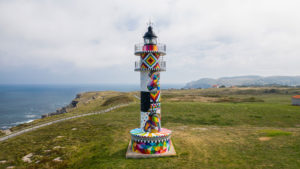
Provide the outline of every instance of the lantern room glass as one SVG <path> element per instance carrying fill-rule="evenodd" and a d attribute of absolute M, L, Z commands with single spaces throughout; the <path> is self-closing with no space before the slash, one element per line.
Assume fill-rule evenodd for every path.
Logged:
<path fill-rule="evenodd" d="M 153 37 L 152 38 L 146 37 L 144 39 L 144 43 L 147 45 L 156 45 L 157 43 L 157 38 Z"/>

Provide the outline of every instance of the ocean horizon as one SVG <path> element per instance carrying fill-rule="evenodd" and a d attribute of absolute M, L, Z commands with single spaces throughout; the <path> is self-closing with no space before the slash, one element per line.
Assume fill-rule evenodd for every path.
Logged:
<path fill-rule="evenodd" d="M 123 92 L 136 91 L 140 90 L 139 84 L 94 84 L 70 85 L 62 84 L 64 85 L 46 84 L 32 85 L 28 84 L 22 85 L 11 84 L 13 85 L 2 84 L 0 87 L 0 129 L 4 130 L 24 123 L 28 123 L 36 119 L 41 118 L 41 115 L 52 112 L 55 112 L 57 109 L 67 105 L 77 96 L 75 95 L 82 92 L 97 91 L 104 91 L 111 90 Z M 161 89 L 179 88 L 183 87 L 183 84 L 163 84 Z"/>

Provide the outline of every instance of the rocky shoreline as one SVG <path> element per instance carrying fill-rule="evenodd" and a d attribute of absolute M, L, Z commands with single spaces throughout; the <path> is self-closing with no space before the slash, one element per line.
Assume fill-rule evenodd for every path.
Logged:
<path fill-rule="evenodd" d="M 82 93 L 80 93 L 76 95 L 75 99 L 72 100 L 71 103 L 66 106 L 63 107 L 56 110 L 56 112 L 53 112 L 45 114 L 42 115 L 41 118 L 45 118 L 50 116 L 62 114 L 67 113 L 72 109 L 77 107 L 77 105 L 79 102 L 79 100 L 82 95 Z"/>
<path fill-rule="evenodd" d="M 80 93 L 76 95 L 75 99 L 72 100 L 71 103 L 63 107 L 59 108 L 54 112 L 48 113 L 41 115 L 41 118 L 44 118 L 52 116 L 66 113 L 70 112 L 70 110 L 76 108 L 79 102 L 79 99 L 82 97 L 83 93 Z M 17 125 L 4 130 L 0 129 L 0 136 L 3 135 L 8 135 L 12 133 L 12 130 L 11 129 L 17 126 L 19 126 Z M 25 124 L 24 123 L 20 124 L 19 125 L 21 125 Z"/>

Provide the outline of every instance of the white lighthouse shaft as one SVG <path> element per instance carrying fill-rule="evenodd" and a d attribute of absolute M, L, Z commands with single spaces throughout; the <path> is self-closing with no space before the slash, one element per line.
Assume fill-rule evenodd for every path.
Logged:
<path fill-rule="evenodd" d="M 153 71 L 149 70 L 151 71 L 141 71 L 140 75 L 141 79 L 141 97 L 142 95 L 141 102 L 141 121 L 140 128 L 147 132 L 159 132 L 161 127 L 161 119 L 160 98 L 160 75 L 159 71 Z"/>
<path fill-rule="evenodd" d="M 144 44 L 139 45 L 135 47 L 135 54 L 141 57 L 136 66 L 135 70 L 140 72 L 141 109 L 141 115 L 140 128 L 145 132 L 155 133 L 160 132 L 161 128 L 161 118 L 160 95 L 160 71 L 165 70 L 165 64 L 162 60 L 161 56 L 165 54 L 165 45 L 158 45 L 156 39 L 157 37 L 152 30 L 151 26 L 148 27 L 148 32 L 145 33 L 144 38 Z"/>

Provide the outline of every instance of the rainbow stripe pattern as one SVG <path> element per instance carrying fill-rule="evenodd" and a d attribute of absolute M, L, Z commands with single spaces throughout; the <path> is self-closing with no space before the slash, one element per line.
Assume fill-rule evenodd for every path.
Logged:
<path fill-rule="evenodd" d="M 133 152 L 145 154 L 157 154 L 164 153 L 170 151 L 170 139 L 168 139 L 168 140 L 160 142 L 140 142 L 132 140 L 131 143 L 132 147 L 131 147 Z"/>
<path fill-rule="evenodd" d="M 144 45 L 143 47 L 143 51 L 157 51 L 158 50 L 157 45 Z"/>

